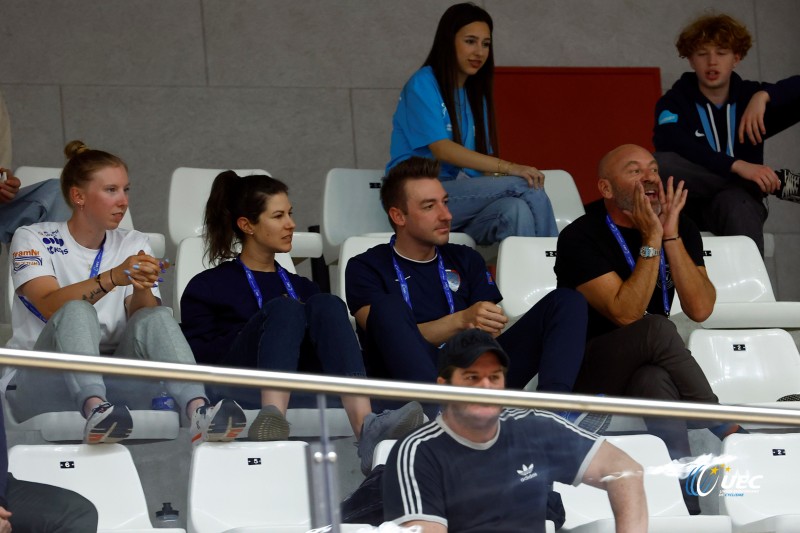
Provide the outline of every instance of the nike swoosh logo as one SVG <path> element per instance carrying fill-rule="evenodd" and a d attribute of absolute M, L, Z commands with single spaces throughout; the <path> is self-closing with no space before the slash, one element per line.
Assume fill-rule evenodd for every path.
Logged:
<path fill-rule="evenodd" d="M 694 134 L 695 134 L 696 137 L 705 137 L 705 135 L 698 130 L 696 130 Z"/>

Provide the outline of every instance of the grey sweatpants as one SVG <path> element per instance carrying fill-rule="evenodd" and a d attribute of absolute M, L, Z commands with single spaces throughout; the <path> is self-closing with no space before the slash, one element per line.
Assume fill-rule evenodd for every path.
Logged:
<path fill-rule="evenodd" d="M 129 320 L 121 340 L 113 355 L 128 358 L 187 364 L 195 364 L 194 356 L 179 327 L 167 308 L 161 307 L 139 309 Z M 101 332 L 96 310 L 90 303 L 81 301 L 70 301 L 63 306 L 50 319 L 37 340 L 33 350 L 83 355 L 100 355 L 99 349 Z M 15 399 L 15 413 L 21 421 L 40 413 L 36 406 L 37 400 L 43 393 L 37 379 L 42 371 L 19 368 L 13 382 L 16 386 Z M 85 401 L 94 396 L 106 399 L 106 389 L 102 374 L 63 372 L 64 381 L 76 409 L 82 412 Z M 183 409 L 193 399 L 206 397 L 203 384 L 172 381 L 166 381 L 166 390 Z"/>

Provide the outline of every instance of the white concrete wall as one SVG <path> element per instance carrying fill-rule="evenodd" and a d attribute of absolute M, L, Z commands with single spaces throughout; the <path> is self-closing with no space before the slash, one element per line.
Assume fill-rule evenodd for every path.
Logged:
<path fill-rule="evenodd" d="M 131 204 L 135 225 L 142 230 L 166 232 L 167 181 L 173 168 L 183 165 L 228 168 L 264 168 L 289 183 L 300 228 L 320 222 L 321 192 L 325 173 L 332 167 L 382 168 L 387 158 L 392 113 L 400 87 L 426 57 L 440 13 L 453 2 L 437 0 L 308 1 L 252 0 L 112 0 L 108 1 L 0 0 L 0 81 L 14 125 L 14 165 L 61 166 L 64 142 L 76 138 L 122 156 L 129 164 L 133 186 Z M 743 76 L 773 81 L 800 72 L 799 3 L 793 0 L 742 0 L 698 2 L 693 0 L 486 0 L 482 3 L 495 18 L 495 52 L 498 65 L 547 66 L 660 66 L 665 89 L 687 68 L 672 46 L 680 27 L 707 7 L 725 10 L 744 21 L 755 35 L 755 46 L 739 69 Z M 769 264 L 780 299 L 800 300 L 800 282 L 792 267 L 800 258 L 800 207 L 773 200 L 766 230 L 776 234 L 777 257 Z M 795 127 L 768 143 L 768 162 L 800 171 L 800 127 Z"/>

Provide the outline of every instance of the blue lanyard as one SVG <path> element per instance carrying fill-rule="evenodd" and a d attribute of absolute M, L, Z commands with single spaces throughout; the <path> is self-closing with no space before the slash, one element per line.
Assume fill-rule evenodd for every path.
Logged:
<path fill-rule="evenodd" d="M 105 235 L 101 245 L 101 246 L 93 262 L 90 272 L 89 279 L 95 278 L 99 273 L 100 267 L 102 261 L 105 239 Z M 47 324 L 47 319 L 36 308 L 33 304 L 21 295 L 17 295 L 19 299 L 30 312 L 44 323 Z"/>
<path fill-rule="evenodd" d="M 22 303 L 30 312 L 44 323 L 46 324 L 47 320 L 35 307 L 35 306 L 21 295 L 17 295 L 19 299 Z"/>
<path fill-rule="evenodd" d="M 622 250 L 629 267 L 633 271 L 635 267 L 635 261 L 627 245 L 618 228 L 607 213 L 606 218 L 606 223 L 617 241 Z M 662 293 L 662 297 L 665 314 L 668 318 L 670 315 L 670 305 L 668 295 L 666 276 L 666 264 L 664 255 L 662 250 L 660 258 L 659 270 Z"/>
<path fill-rule="evenodd" d="M 236 260 L 242 266 L 253 294 L 257 302 L 258 308 L 261 309 L 263 304 L 263 299 L 262 294 L 256 282 L 252 271 L 241 260 L 239 255 Z M 289 296 L 295 300 L 299 300 L 297 295 L 290 280 L 287 272 L 279 263 L 275 262 L 276 270 Z"/>
<path fill-rule="evenodd" d="M 392 235 L 390 241 L 390 245 L 392 253 L 392 261 L 400 286 L 402 295 L 404 300 L 411 309 L 413 308 L 407 283 L 404 275 L 396 259 L 394 247 L 396 239 L 396 235 Z M 449 314 L 453 314 L 455 310 L 454 302 L 451 290 L 447 281 L 447 276 L 442 257 L 442 256 L 437 246 L 436 251 L 438 262 L 438 272 L 443 289 L 449 308 Z"/>
<path fill-rule="evenodd" d="M 104 244 L 106 239 L 105 235 L 99 250 L 94 260 L 91 268 L 90 273 L 89 279 L 95 278 L 99 273 L 103 255 L 104 248 Z"/>

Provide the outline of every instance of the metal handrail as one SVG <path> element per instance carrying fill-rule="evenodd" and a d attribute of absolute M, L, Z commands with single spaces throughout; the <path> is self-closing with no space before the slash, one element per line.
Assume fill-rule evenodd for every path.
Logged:
<path fill-rule="evenodd" d="M 561 411 L 582 411 L 629 415 L 755 423 L 800 425 L 800 410 L 732 405 L 722 405 L 595 396 L 442 386 L 441 385 L 320 375 L 289 373 L 200 365 L 190 365 L 110 357 L 88 356 L 0 348 L 0 365 L 80 372 L 89 372 L 130 376 L 162 380 L 166 379 L 248 387 L 333 394 L 359 395 L 436 403 L 466 402 Z"/>

